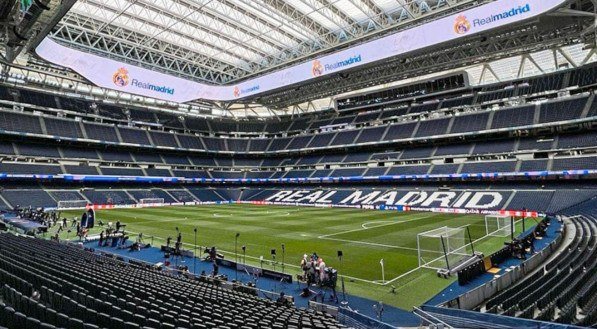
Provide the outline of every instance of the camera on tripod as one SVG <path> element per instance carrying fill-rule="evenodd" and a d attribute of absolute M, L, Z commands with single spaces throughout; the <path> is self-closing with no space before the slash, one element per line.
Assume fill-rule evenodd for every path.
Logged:
<path fill-rule="evenodd" d="M 326 275 L 326 279 L 321 282 L 321 286 L 330 288 L 335 289 L 337 284 L 338 276 L 338 272 L 336 269 L 332 268 L 327 268 L 325 269 Z"/>

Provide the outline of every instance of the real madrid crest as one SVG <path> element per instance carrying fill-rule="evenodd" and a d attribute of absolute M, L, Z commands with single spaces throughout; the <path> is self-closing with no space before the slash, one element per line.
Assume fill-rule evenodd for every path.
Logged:
<path fill-rule="evenodd" d="M 467 18 L 463 15 L 460 15 L 456 18 L 454 26 L 454 31 L 458 34 L 465 34 L 470 31 L 471 27 L 471 25 Z"/>
<path fill-rule="evenodd" d="M 129 77 L 127 68 L 121 67 L 114 73 L 112 78 L 114 84 L 120 87 L 124 87 L 128 85 L 129 81 Z"/>

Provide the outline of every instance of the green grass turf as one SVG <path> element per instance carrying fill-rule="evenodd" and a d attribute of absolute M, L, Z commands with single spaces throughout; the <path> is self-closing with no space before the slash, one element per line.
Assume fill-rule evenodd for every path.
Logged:
<path fill-rule="evenodd" d="M 346 292 L 407 309 L 420 305 L 447 286 L 452 281 L 438 278 L 433 270 L 419 269 L 391 283 L 396 289 L 396 294 L 390 293 L 390 286 L 375 284 L 382 279 L 379 260 L 383 258 L 385 262 L 385 280 L 389 281 L 418 267 L 416 235 L 421 232 L 444 226 L 455 227 L 469 225 L 473 241 L 485 235 L 484 216 L 366 210 L 343 208 L 319 208 L 230 204 L 226 205 L 97 210 L 97 218 L 105 223 L 120 220 L 129 232 L 142 232 L 147 243 L 154 236 L 154 245 L 164 244 L 165 237 L 176 236 L 175 226 L 181 230 L 186 249 L 193 249 L 193 228 L 198 227 L 198 246 L 216 246 L 230 259 L 234 259 L 234 249 L 235 233 L 240 232 L 238 244 L 239 255 L 241 245 L 247 245 L 247 263 L 258 265 L 258 260 L 261 255 L 267 260 L 263 267 L 271 268 L 270 249 L 277 249 L 277 270 L 281 269 L 281 244 L 285 243 L 286 251 L 285 260 L 287 273 L 300 273 L 298 265 L 304 253 L 317 252 L 328 265 L 339 269 L 340 274 L 346 276 Z M 475 243 L 475 249 L 487 254 L 500 249 L 506 238 L 485 238 Z M 81 210 L 63 212 L 63 216 L 73 217 L 81 214 Z M 342 265 L 337 258 L 337 250 L 343 250 L 344 258 Z M 99 233 L 100 228 L 96 227 L 90 234 Z M 535 222 L 529 221 L 527 227 Z"/>

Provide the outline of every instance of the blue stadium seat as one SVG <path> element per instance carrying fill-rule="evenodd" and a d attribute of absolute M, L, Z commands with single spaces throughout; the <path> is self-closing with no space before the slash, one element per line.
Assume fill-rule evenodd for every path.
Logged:
<path fill-rule="evenodd" d="M 9 131 L 22 132 L 26 132 L 33 133 L 42 134 L 42 131 L 40 122 L 40 118 L 37 116 L 22 114 L 0 111 L 0 129 Z"/>
<path fill-rule="evenodd" d="M 405 124 L 390 125 L 388 129 L 384 138 L 385 141 L 397 140 L 401 139 L 410 138 L 414 130 L 416 123 L 409 123 Z"/>
<path fill-rule="evenodd" d="M 196 136 L 186 135 L 182 134 L 178 134 L 177 136 L 181 147 L 187 149 L 204 150 L 205 148 L 202 144 L 200 138 Z"/>
<path fill-rule="evenodd" d="M 558 101 L 545 103 L 541 105 L 539 122 L 544 123 L 555 122 L 576 119 L 580 118 L 581 114 L 583 111 L 588 98 L 585 97 L 568 100 Z"/>
<path fill-rule="evenodd" d="M 226 139 L 228 145 L 227 148 L 229 151 L 236 152 L 240 152 L 245 153 L 247 150 L 249 141 L 246 139 L 236 139 L 232 138 L 230 139 Z"/>
<path fill-rule="evenodd" d="M 145 130 L 120 127 L 118 129 L 123 142 L 128 143 L 143 145 L 151 145 L 149 139 Z"/>
<path fill-rule="evenodd" d="M 149 133 L 153 142 L 154 146 L 162 146 L 169 147 L 178 148 L 180 147 L 177 142 L 174 134 L 154 131 L 150 131 Z"/>
<path fill-rule="evenodd" d="M 385 133 L 386 129 L 387 131 L 387 126 L 379 126 L 381 127 L 377 127 L 362 129 L 361 134 L 360 134 L 355 142 L 357 144 L 361 143 L 376 142 L 380 141 Z"/>
<path fill-rule="evenodd" d="M 20 155 L 30 156 L 37 157 L 60 158 L 60 155 L 57 148 L 53 146 L 42 145 L 34 144 L 20 144 L 20 142 L 17 146 L 18 151 Z"/>
<path fill-rule="evenodd" d="M 534 104 L 530 106 L 523 106 L 519 107 L 500 110 L 496 111 L 493 118 L 492 124 L 492 128 L 507 128 L 523 126 L 532 125 L 534 117 L 535 108 Z"/>
<path fill-rule="evenodd" d="M 119 141 L 115 128 L 112 126 L 100 124 L 84 123 L 84 128 L 87 134 L 87 138 L 101 141 L 105 141 L 109 142 L 118 143 Z"/>
<path fill-rule="evenodd" d="M 425 121 L 421 121 L 416 133 L 414 137 L 426 137 L 431 136 L 442 135 L 446 133 L 450 119 L 440 119 Z"/>
<path fill-rule="evenodd" d="M 455 117 L 453 124 L 450 130 L 450 133 L 459 133 L 479 131 L 486 130 L 487 122 L 489 118 L 489 112 L 483 112 L 483 113 L 463 115 Z"/>
<path fill-rule="evenodd" d="M 358 135 L 359 134 L 359 130 L 350 130 L 348 131 L 342 131 L 338 132 L 332 141 L 330 145 L 346 145 L 353 144 L 355 139 Z"/>
<path fill-rule="evenodd" d="M 44 117 L 43 120 L 48 134 L 57 136 L 75 138 L 82 138 L 83 136 L 80 126 L 79 122 L 72 120 L 59 119 L 47 117 Z"/>

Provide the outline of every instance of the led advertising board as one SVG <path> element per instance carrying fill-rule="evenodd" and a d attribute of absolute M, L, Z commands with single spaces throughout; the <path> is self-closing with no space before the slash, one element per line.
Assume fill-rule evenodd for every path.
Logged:
<path fill-rule="evenodd" d="M 246 80 L 235 85 L 219 86 L 196 82 L 158 72 L 80 51 L 62 45 L 48 38 L 44 39 L 36 49 L 37 54 L 46 60 L 72 69 L 100 87 L 181 103 L 197 99 L 224 101 L 229 101 L 255 95 L 282 87 L 311 80 L 320 77 L 411 52 L 522 21 L 536 17 L 562 5 L 567 0 L 500 0 L 467 10 L 377 39 L 305 62 L 287 67 L 259 77 Z"/>

